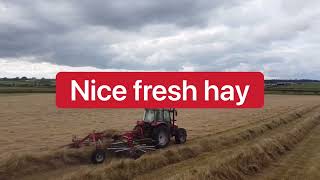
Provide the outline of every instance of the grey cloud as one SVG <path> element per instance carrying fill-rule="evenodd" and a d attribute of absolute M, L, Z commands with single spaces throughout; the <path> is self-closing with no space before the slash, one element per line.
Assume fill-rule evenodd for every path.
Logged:
<path fill-rule="evenodd" d="M 50 55 L 47 59 L 60 64 L 75 65 L 75 66 L 88 65 L 103 67 L 107 66 L 112 57 L 101 54 L 100 49 L 109 44 L 108 37 L 103 37 L 93 43 L 80 39 L 89 34 L 83 34 L 77 37 L 76 33 L 73 38 L 63 39 L 66 34 L 71 35 L 76 31 L 92 26 L 101 26 L 122 30 L 125 37 L 130 28 L 140 28 L 151 23 L 156 24 L 166 23 L 187 26 L 194 26 L 200 24 L 204 24 L 207 19 L 203 14 L 211 9 L 227 3 L 222 3 L 218 1 L 211 1 L 207 0 L 195 1 L 188 0 L 178 1 L 151 1 L 147 0 L 139 1 L 98 1 L 100 0 L 92 1 L 30 1 L 3 1 L 2 4 L 5 9 L 2 13 L 10 14 L 12 12 L 19 12 L 17 16 L 7 18 L 5 22 L 0 20 L 1 29 L 0 32 L 1 43 L 0 57 L 40 56 L 43 57 Z M 95 31 L 91 31 L 90 34 L 95 34 Z"/>
<path fill-rule="evenodd" d="M 116 1 L 84 1 L 84 3 L 77 3 L 78 9 L 79 11 L 88 22 L 97 25 L 105 25 L 123 29 L 123 28 L 140 27 L 146 24 L 152 24 L 171 23 L 183 26 L 189 26 L 206 25 L 208 20 L 207 16 L 208 12 L 214 9 L 235 4 L 235 1 L 204 0 L 195 1 L 193 0 L 180 0 L 176 1 L 168 0 L 157 1 L 143 0 L 136 1 L 126 0 L 120 0 Z"/>
<path fill-rule="evenodd" d="M 320 64 L 317 59 L 320 55 L 318 51 L 320 47 L 318 32 L 320 28 L 319 15 L 320 17 L 319 3 L 315 0 L 306 2 L 282 0 L 259 1 L 255 0 L 245 1 L 235 0 L 229 1 L 207 0 L 182 0 L 178 1 L 166 0 L 161 1 L 145 0 L 134 1 L 128 0 L 107 1 L 97 0 L 44 1 L 34 0 L 19 1 L 15 0 L 2 0 L 0 6 L 0 58 L 36 57 L 29 61 L 36 62 L 48 62 L 59 65 L 78 66 L 90 66 L 102 69 L 153 70 L 166 70 L 175 71 L 188 69 L 203 71 L 228 71 L 232 70 L 247 71 L 262 71 L 273 77 L 315 77 L 320 79 Z M 302 72 L 298 72 L 299 66 Z"/>

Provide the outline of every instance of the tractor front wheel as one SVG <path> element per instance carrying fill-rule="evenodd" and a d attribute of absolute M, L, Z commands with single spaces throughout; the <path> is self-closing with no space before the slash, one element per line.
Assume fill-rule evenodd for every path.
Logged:
<path fill-rule="evenodd" d="M 176 131 L 175 136 L 175 140 L 176 144 L 184 144 L 186 141 L 187 137 L 187 133 L 185 129 L 183 128 L 178 128 Z"/>
<path fill-rule="evenodd" d="M 155 128 L 153 132 L 153 139 L 154 139 L 156 143 L 156 147 L 158 148 L 162 148 L 166 147 L 169 143 L 170 139 L 170 133 L 167 127 L 163 126 L 159 126 Z"/>
<path fill-rule="evenodd" d="M 95 150 L 92 154 L 91 159 L 94 164 L 98 164 L 103 163 L 106 157 L 105 152 L 105 151 L 101 149 L 99 149 Z"/>

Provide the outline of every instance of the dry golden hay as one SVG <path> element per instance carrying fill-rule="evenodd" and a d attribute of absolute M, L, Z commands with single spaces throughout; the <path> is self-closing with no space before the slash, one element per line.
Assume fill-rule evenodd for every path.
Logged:
<path fill-rule="evenodd" d="M 94 171 L 86 171 L 79 173 L 65 179 L 112 179 L 116 180 L 121 179 L 129 179 L 140 174 L 191 158 L 195 157 L 202 153 L 218 149 L 222 146 L 226 146 L 234 144 L 240 141 L 246 141 L 258 136 L 269 130 L 290 122 L 301 117 L 305 113 L 311 111 L 309 110 L 297 113 L 293 113 L 284 117 L 274 119 L 257 126 L 240 131 L 227 136 L 211 137 L 207 137 L 200 141 L 195 141 L 187 145 L 173 149 L 162 150 L 159 152 L 144 156 L 137 160 L 131 160 L 121 161 L 118 163 L 111 164 L 102 168 L 99 168 Z M 297 126 L 289 132 L 285 132 L 276 137 L 270 137 L 272 140 L 265 140 L 254 146 L 245 150 L 241 151 L 230 159 L 226 158 L 226 162 L 214 167 L 219 167 L 220 171 L 216 169 L 206 172 L 200 171 L 192 175 L 190 179 L 195 179 L 200 178 L 204 175 L 207 177 L 214 177 L 222 179 L 240 179 L 246 174 L 250 174 L 258 171 L 274 158 L 286 150 L 286 147 L 290 147 L 297 142 L 313 127 L 319 122 L 317 118 L 306 118 L 311 120 L 302 121 L 302 125 Z"/>
<path fill-rule="evenodd" d="M 13 178 L 16 176 L 21 176 L 31 174 L 34 172 L 43 171 L 53 169 L 57 169 L 69 165 L 87 164 L 90 163 L 90 158 L 93 148 L 91 147 L 84 147 L 80 149 L 75 149 L 63 148 L 55 150 L 47 151 L 39 153 L 17 154 L 13 154 L 5 160 L 0 163 L 0 177 L 9 178 Z M 103 131 L 103 132 L 107 138 L 118 134 L 121 132 L 111 129 Z"/>
<path fill-rule="evenodd" d="M 225 147 L 231 146 L 244 141 L 248 141 L 282 125 L 287 124 L 302 117 L 307 113 L 320 106 L 316 106 L 312 108 L 303 108 L 295 112 L 264 120 L 258 123 L 249 124 L 247 127 L 236 128 L 225 133 L 220 133 L 215 135 L 211 135 L 194 140 L 183 146 L 174 146 L 154 153 L 148 154 L 136 160 L 123 159 L 109 163 L 108 165 L 97 167 L 96 170 L 89 169 L 85 169 L 71 176 L 66 177 L 66 179 L 129 179 L 136 175 L 188 159 L 195 157 L 202 153 L 206 152 L 217 151 Z M 70 165 L 85 164 L 89 163 L 92 148 L 74 149 L 63 149 L 35 154 L 27 154 L 13 155 L 6 160 L 0 163 L 0 177 L 9 178 L 31 174 L 35 171 L 45 171 L 64 167 Z M 233 177 L 238 177 L 239 173 L 235 167 L 229 167 L 225 170 L 230 172 Z M 115 130 L 106 130 L 105 133 L 107 137 L 111 137 L 115 135 L 120 133 Z M 245 172 L 250 172 L 254 170 L 258 171 L 260 166 L 255 165 L 242 170 Z M 293 141 L 299 137 L 300 137 L 299 133 L 305 133 L 301 129 L 297 128 L 297 134 L 292 136 Z M 281 137 L 279 140 L 287 148 L 292 146 Z M 218 174 L 213 173 L 215 178 L 216 177 L 224 176 L 220 170 Z M 220 165 L 219 169 L 223 167 L 228 167 L 225 165 Z M 272 148 L 267 150 L 272 152 Z"/>
<path fill-rule="evenodd" d="M 226 179 L 241 180 L 246 179 L 246 175 L 252 175 L 258 172 L 287 151 L 292 149 L 296 143 L 302 140 L 305 135 L 313 128 L 320 123 L 320 119 L 318 115 L 317 117 L 313 117 L 299 124 L 294 128 L 290 131 L 278 134 L 276 136 L 265 138 L 257 143 L 252 145 L 248 147 L 243 148 L 239 151 L 235 151 L 230 157 L 226 158 L 221 162 L 214 162 L 206 166 L 206 168 L 201 167 L 197 167 L 187 172 L 180 174 L 175 175 L 172 179 L 216 179 Z"/>

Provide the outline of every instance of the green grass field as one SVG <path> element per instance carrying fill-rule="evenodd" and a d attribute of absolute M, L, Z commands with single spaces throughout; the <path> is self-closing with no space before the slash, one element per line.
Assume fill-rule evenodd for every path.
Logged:
<path fill-rule="evenodd" d="M 0 93 L 55 93 L 55 80 L 51 79 L 0 79 Z"/>
<path fill-rule="evenodd" d="M 0 93 L 55 93 L 55 88 L 49 87 L 0 87 Z"/>
<path fill-rule="evenodd" d="M 283 86 L 269 87 L 268 86 L 265 90 L 265 93 L 270 94 L 293 94 L 312 95 L 320 95 L 320 83 L 316 82 L 307 82 L 309 83 L 293 84 Z"/>
<path fill-rule="evenodd" d="M 21 80 L 7 79 L 8 80 L 1 79 L 0 82 L 0 93 L 55 93 L 55 80 L 51 79 L 29 79 L 25 80 L 19 79 Z M 281 94 L 304 95 L 320 95 L 320 82 L 305 82 L 301 83 L 291 84 L 285 85 L 281 85 L 267 86 L 265 89 L 265 93 L 268 94 Z"/>

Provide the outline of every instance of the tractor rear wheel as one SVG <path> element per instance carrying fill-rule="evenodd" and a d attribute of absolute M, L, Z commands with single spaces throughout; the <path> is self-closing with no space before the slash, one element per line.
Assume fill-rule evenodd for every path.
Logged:
<path fill-rule="evenodd" d="M 156 146 L 158 148 L 162 148 L 166 147 L 169 143 L 170 139 L 170 133 L 168 128 L 162 125 L 163 126 L 160 126 L 156 127 L 153 131 L 153 140 L 155 140 Z"/>
<path fill-rule="evenodd" d="M 175 136 L 175 140 L 176 144 L 184 144 L 186 141 L 187 137 L 187 133 L 185 129 L 183 128 L 178 128 L 176 131 Z"/>
<path fill-rule="evenodd" d="M 98 164 L 103 163 L 106 157 L 105 152 L 105 151 L 101 149 L 98 149 L 96 150 L 92 153 L 91 160 L 94 164 Z"/>

